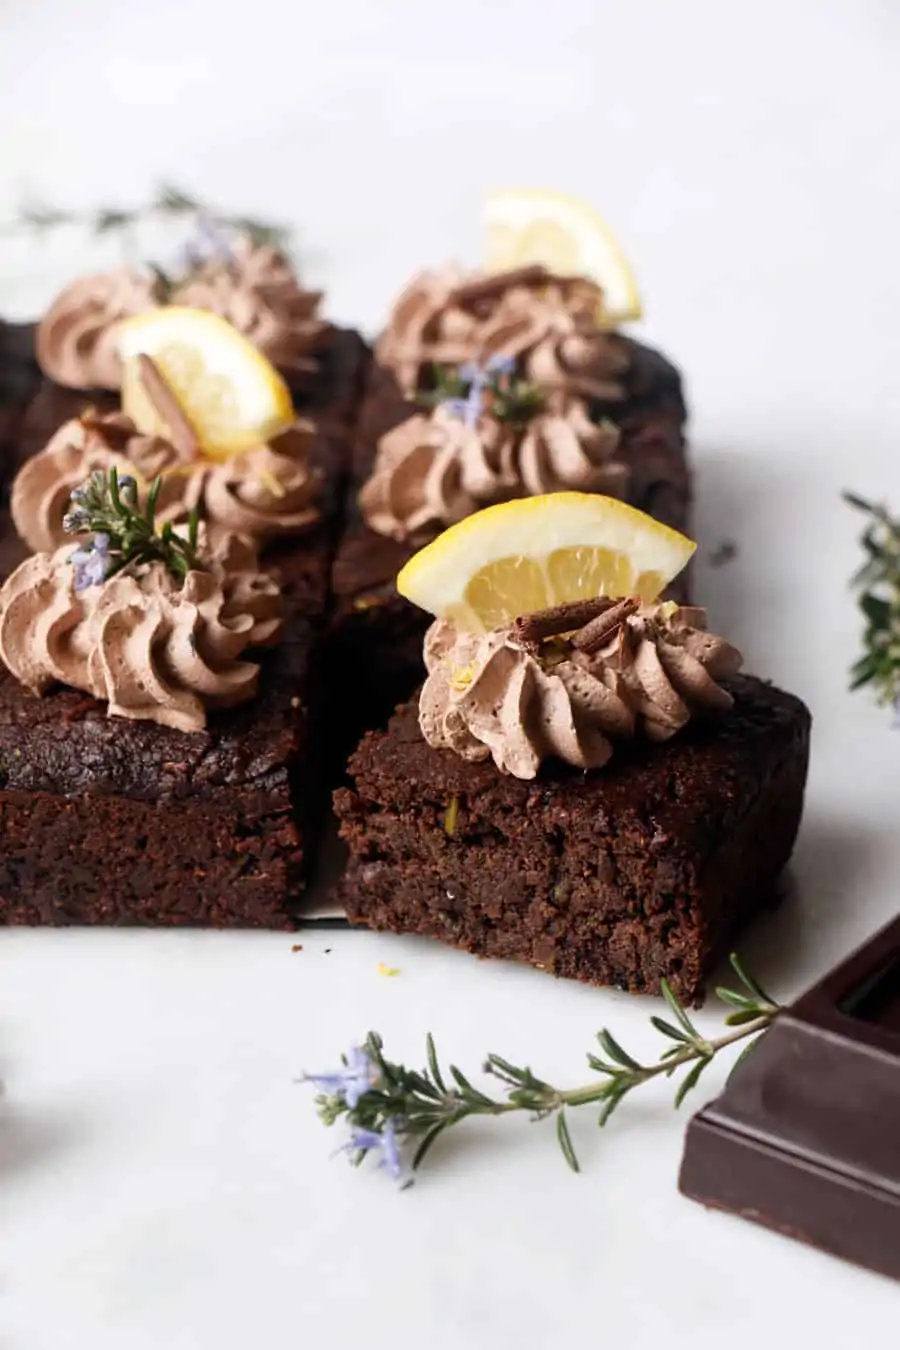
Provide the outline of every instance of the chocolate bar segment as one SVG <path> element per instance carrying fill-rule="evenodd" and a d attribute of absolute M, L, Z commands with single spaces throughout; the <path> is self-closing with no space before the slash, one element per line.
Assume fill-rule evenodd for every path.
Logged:
<path fill-rule="evenodd" d="M 707 1205 L 735 1213 L 882 1274 L 900 1279 L 900 916 L 790 1007 L 735 1070 L 722 1096 L 695 1116 L 689 1125 L 679 1184 L 682 1193 Z"/>

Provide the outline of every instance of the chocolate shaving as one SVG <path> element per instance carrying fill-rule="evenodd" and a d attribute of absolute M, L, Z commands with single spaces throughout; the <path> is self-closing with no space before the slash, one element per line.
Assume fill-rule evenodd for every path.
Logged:
<path fill-rule="evenodd" d="M 454 289 L 448 298 L 450 304 L 465 305 L 500 295 L 506 290 L 516 285 L 526 286 L 546 283 L 550 275 L 545 267 L 539 264 L 531 264 L 476 279 L 462 284 Z"/>
<path fill-rule="evenodd" d="M 582 628 L 572 638 L 573 647 L 587 654 L 592 654 L 605 645 L 630 616 L 637 612 L 640 606 L 640 600 L 633 598 L 626 598 L 617 602 Z"/>
<path fill-rule="evenodd" d="M 569 602 L 522 616 L 516 619 L 513 626 L 516 638 L 526 646 L 535 646 L 543 639 L 582 628 L 608 611 L 614 602 L 606 597 L 596 597 L 586 600 Z"/>
<path fill-rule="evenodd" d="M 107 447 L 119 453 L 124 453 L 135 432 L 134 424 L 128 416 L 121 412 L 102 414 L 94 406 L 85 409 L 80 416 L 79 420 L 85 432 L 100 437 Z"/>
<path fill-rule="evenodd" d="M 170 441 L 181 457 L 186 460 L 196 460 L 200 450 L 199 438 L 178 399 L 157 365 L 148 355 L 141 353 L 137 358 L 139 377 L 145 392 L 158 415 L 164 420 L 168 428 Z"/>

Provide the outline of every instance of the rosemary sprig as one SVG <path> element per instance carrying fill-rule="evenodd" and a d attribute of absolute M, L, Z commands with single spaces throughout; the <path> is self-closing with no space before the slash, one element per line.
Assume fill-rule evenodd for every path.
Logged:
<path fill-rule="evenodd" d="M 489 413 L 496 421 L 517 426 L 525 425 L 544 408 L 544 394 L 539 387 L 516 376 L 513 358 L 493 357 L 482 366 L 472 363 L 465 363 L 457 368 L 434 365 L 433 370 L 434 388 L 417 394 L 417 401 L 426 406 L 443 406 L 473 425 L 482 413 Z"/>
<path fill-rule="evenodd" d="M 66 533 L 79 534 L 90 533 L 92 537 L 80 545 L 70 558 L 76 569 L 75 590 L 101 583 L 129 565 L 162 562 L 173 575 L 182 580 L 190 570 L 198 569 L 197 547 L 199 524 L 196 508 L 190 513 L 186 538 L 175 532 L 170 521 L 157 532 L 155 518 L 162 480 L 159 476 L 151 483 L 143 508 L 139 505 L 137 483 L 131 475 L 120 475 L 114 466 L 107 472 L 96 470 L 70 494 L 70 509 L 62 521 Z"/>
<path fill-rule="evenodd" d="M 859 593 L 859 605 L 867 622 L 863 637 L 863 655 L 855 662 L 851 672 L 851 688 L 855 689 L 871 683 L 880 702 L 896 705 L 900 703 L 900 520 L 892 517 L 885 506 L 874 504 L 850 492 L 844 492 L 844 500 L 870 518 L 860 541 L 867 557 L 852 579 L 851 584 Z"/>
<path fill-rule="evenodd" d="M 149 201 L 136 207 L 104 206 L 88 211 L 67 210 L 34 198 L 23 204 L 12 221 L 0 227 L 0 233 L 12 234 L 27 230 L 40 236 L 64 225 L 80 225 L 98 236 L 118 234 L 129 239 L 143 220 L 152 215 L 180 218 L 192 223 L 202 220 L 219 230 L 247 233 L 255 244 L 268 245 L 287 251 L 291 248 L 293 231 L 285 225 L 269 222 L 256 217 L 230 212 L 206 205 L 193 195 L 172 184 L 162 183 Z"/>
<path fill-rule="evenodd" d="M 455 1064 L 442 1071 L 431 1034 L 426 1037 L 427 1067 L 418 1072 L 386 1059 L 381 1036 L 374 1032 L 342 1059 L 342 1067 L 332 1074 L 303 1076 L 320 1090 L 316 1100 L 321 1119 L 329 1126 L 342 1119 L 350 1126 L 350 1137 L 344 1148 L 357 1166 L 371 1153 L 396 1176 L 410 1178 L 441 1134 L 470 1117 L 526 1112 L 533 1122 L 555 1117 L 557 1141 L 570 1168 L 580 1170 L 567 1122 L 567 1111 L 589 1105 L 599 1106 L 598 1125 L 603 1126 L 628 1094 L 658 1076 L 671 1077 L 683 1071 L 675 1095 L 676 1109 L 697 1083 L 706 1068 L 721 1051 L 741 1041 L 755 1038 L 772 1024 L 782 1010 L 732 955 L 731 962 L 740 987 L 716 989 L 717 995 L 731 1010 L 724 1020 L 729 1030 L 716 1039 L 703 1037 L 667 983 L 662 981 L 662 992 L 671 1014 L 671 1021 L 655 1015 L 650 1023 L 670 1043 L 655 1063 L 644 1064 L 627 1052 L 606 1028 L 597 1035 L 601 1054 L 588 1054 L 588 1064 L 597 1077 L 585 1086 L 562 1090 L 496 1054 L 489 1054 L 482 1070 L 502 1083 L 502 1096 L 494 1097 L 478 1089 Z"/>

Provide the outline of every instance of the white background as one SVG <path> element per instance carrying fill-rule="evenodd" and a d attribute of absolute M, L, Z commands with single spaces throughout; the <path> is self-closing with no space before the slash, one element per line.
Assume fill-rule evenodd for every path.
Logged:
<path fill-rule="evenodd" d="M 897 314 L 900 300 L 900 9 L 890 0 L 553 0 L 459 0 L 443 7 L 407 0 L 120 1 L 4 0 L 0 54 L 1 216 L 9 217 L 26 187 L 64 206 L 135 204 L 164 176 L 226 206 L 285 217 L 299 225 L 310 276 L 328 284 L 334 314 L 373 329 L 409 271 L 452 255 L 477 261 L 480 197 L 485 188 L 522 182 L 585 194 L 613 223 L 636 265 L 646 297 L 646 333 L 684 364 L 693 401 L 701 544 L 737 541 L 739 558 L 720 570 L 701 564 L 697 584 L 718 626 L 743 643 L 751 665 L 804 695 L 817 719 L 808 808 L 787 906 L 747 938 L 743 952 L 780 996 L 792 994 L 898 909 L 900 752 L 889 714 L 846 692 L 846 667 L 858 648 L 858 622 L 845 582 L 856 562 L 857 519 L 838 499 L 844 485 L 900 502 Z M 293 1075 L 334 1062 L 338 1051 L 375 1025 L 395 1056 L 417 1061 L 429 1027 L 446 1053 L 474 1071 L 486 1049 L 524 1059 L 558 1083 L 580 1082 L 594 1030 L 608 1022 L 624 1042 L 650 1055 L 649 1002 L 558 983 L 538 973 L 486 964 L 421 943 L 360 934 L 287 936 L 12 931 L 0 940 L 0 1067 L 9 1092 L 0 1123 L 0 1345 L 5 1350 L 281 1350 L 305 1344 L 539 1349 L 571 1345 L 789 1347 L 802 1337 L 828 1350 L 853 1350 L 898 1324 L 899 1288 L 681 1199 L 674 1190 L 684 1126 L 661 1089 L 627 1105 L 602 1137 L 588 1117 L 574 1127 L 585 1174 L 567 1174 L 547 1128 L 512 1122 L 462 1129 L 412 1191 L 398 1194 L 384 1174 L 346 1168 Z M 26 313 L 89 258 L 71 234 L 42 253 L 19 240 L 0 243 L 0 311 Z M 393 980 L 377 974 L 379 960 L 402 970 Z M 713 1070 L 696 1104 L 722 1081 Z"/>

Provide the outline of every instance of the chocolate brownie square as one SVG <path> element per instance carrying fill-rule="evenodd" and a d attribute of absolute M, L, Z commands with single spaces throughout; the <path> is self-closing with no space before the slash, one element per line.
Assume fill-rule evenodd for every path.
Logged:
<path fill-rule="evenodd" d="M 0 666 L 0 924 L 131 924 L 289 929 L 295 921 L 306 876 L 321 834 L 329 794 L 324 768 L 324 685 L 321 650 L 340 497 L 343 440 L 320 436 L 311 458 L 323 472 L 322 520 L 313 530 L 267 549 L 262 566 L 280 577 L 285 621 L 284 637 L 276 648 L 259 654 L 261 671 L 258 696 L 237 708 L 211 712 L 205 731 L 186 733 L 147 722 L 107 717 L 105 704 L 65 687 L 37 699 Z M 6 576 L 28 554 L 5 512 L 0 515 L 0 577 Z"/>
<path fill-rule="evenodd" d="M 699 1002 L 708 976 L 743 920 L 772 901 L 776 880 L 789 859 L 800 821 L 808 762 L 810 715 L 801 700 L 753 677 L 738 676 L 724 683 L 735 699 L 731 712 L 695 721 L 669 742 L 630 741 L 601 769 L 582 773 L 550 761 L 533 781 L 502 775 L 491 761 L 474 763 L 425 744 L 413 703 L 398 710 L 385 731 L 368 733 L 349 762 L 353 786 L 336 792 L 335 807 L 351 859 L 338 893 L 351 922 L 396 932 L 431 936 L 475 954 L 526 962 L 559 975 L 636 992 L 657 993 L 663 977 L 684 1001 Z"/>

